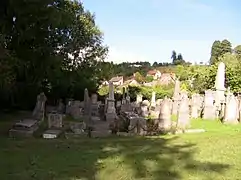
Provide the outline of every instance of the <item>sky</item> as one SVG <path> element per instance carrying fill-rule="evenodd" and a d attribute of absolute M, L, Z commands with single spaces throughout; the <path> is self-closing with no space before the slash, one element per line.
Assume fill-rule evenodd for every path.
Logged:
<path fill-rule="evenodd" d="M 106 61 L 112 61 L 116 63 L 126 62 L 147 61 L 151 63 L 155 62 L 171 62 L 171 54 L 173 50 L 182 54 L 184 60 L 194 63 L 204 62 L 205 63 L 209 61 L 212 43 L 216 40 L 228 39 L 232 43 L 233 47 L 241 43 L 241 15 L 240 10 L 241 4 L 241 0 L 82 0 L 84 7 L 96 15 L 96 23 L 104 34 L 104 44 L 109 45 L 109 52 Z"/>

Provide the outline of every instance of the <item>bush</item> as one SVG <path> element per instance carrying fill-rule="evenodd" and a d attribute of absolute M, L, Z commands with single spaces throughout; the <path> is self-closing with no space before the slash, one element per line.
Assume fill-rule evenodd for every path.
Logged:
<path fill-rule="evenodd" d="M 172 97 L 174 88 L 173 85 L 163 86 L 158 85 L 158 86 L 151 87 L 141 86 L 129 86 L 129 92 L 131 99 L 136 99 L 136 95 L 138 94 L 142 94 L 143 95 L 143 99 L 151 99 L 152 93 L 153 91 L 156 92 L 156 99 L 162 99 L 166 96 L 167 97 Z"/>

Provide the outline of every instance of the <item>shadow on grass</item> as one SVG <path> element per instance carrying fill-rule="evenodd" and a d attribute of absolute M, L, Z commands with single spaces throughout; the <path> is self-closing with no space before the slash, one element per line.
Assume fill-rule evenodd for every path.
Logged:
<path fill-rule="evenodd" d="M 193 158 L 193 153 L 195 153 L 195 144 L 180 143 L 177 137 L 163 139 L 159 138 L 129 137 L 123 138 L 90 139 L 66 140 L 45 140 L 41 139 L 17 140 L 12 140 L 5 138 L 1 138 L 0 155 L 1 158 L 0 167 L 1 180 L 10 179 L 26 180 L 30 179 L 49 180 L 98 180 L 118 179 L 127 180 L 132 179 L 159 180 L 163 179 L 167 180 L 182 179 L 185 173 L 189 173 L 200 174 L 209 172 L 216 173 L 221 173 L 229 167 L 229 165 L 214 163 L 203 163 L 198 161 Z M 201 179 L 208 179 L 211 177 L 205 176 L 200 176 Z"/>

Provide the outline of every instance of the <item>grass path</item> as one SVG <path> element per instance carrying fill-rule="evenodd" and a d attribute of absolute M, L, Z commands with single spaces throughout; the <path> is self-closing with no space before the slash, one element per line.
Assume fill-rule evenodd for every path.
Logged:
<path fill-rule="evenodd" d="M 69 140 L 63 139 L 49 140 L 39 139 L 17 140 L 9 139 L 2 132 L 0 140 L 0 170 L 1 180 L 11 180 L 9 179 L 26 180 L 34 179 L 41 180 L 136 180 L 214 180 L 237 180 L 241 179 L 241 126 L 226 126 L 219 123 L 199 120 L 193 120 L 192 127 L 204 128 L 208 132 L 196 134 L 172 135 L 161 137 L 151 137 L 147 138 L 139 137 L 135 137 L 95 139 L 75 139 Z M 0 130 L 6 128 L 7 122 L 1 121 L 0 126 Z"/>

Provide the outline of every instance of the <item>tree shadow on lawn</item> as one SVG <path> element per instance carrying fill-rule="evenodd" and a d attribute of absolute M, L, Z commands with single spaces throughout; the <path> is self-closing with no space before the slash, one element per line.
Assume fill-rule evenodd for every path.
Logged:
<path fill-rule="evenodd" d="M 122 138 L 116 137 L 115 138 L 64 140 L 47 140 L 39 139 L 19 140 L 1 139 L 1 141 L 5 141 L 4 146 L 0 146 L 0 158 L 1 156 L 0 168 L 1 180 L 8 179 L 28 180 L 28 179 L 51 180 L 96 180 L 121 179 L 125 180 L 134 179 L 159 180 L 163 179 L 167 180 L 182 179 L 182 172 L 189 173 L 195 172 L 195 174 L 211 172 L 222 173 L 225 169 L 229 168 L 229 165 L 214 163 L 204 163 L 194 160 L 193 155 L 195 152 L 195 144 L 183 144 L 179 143 L 177 137 L 167 139 L 157 138 L 133 137 L 128 137 Z M 201 179 L 210 178 L 206 176 Z"/>

